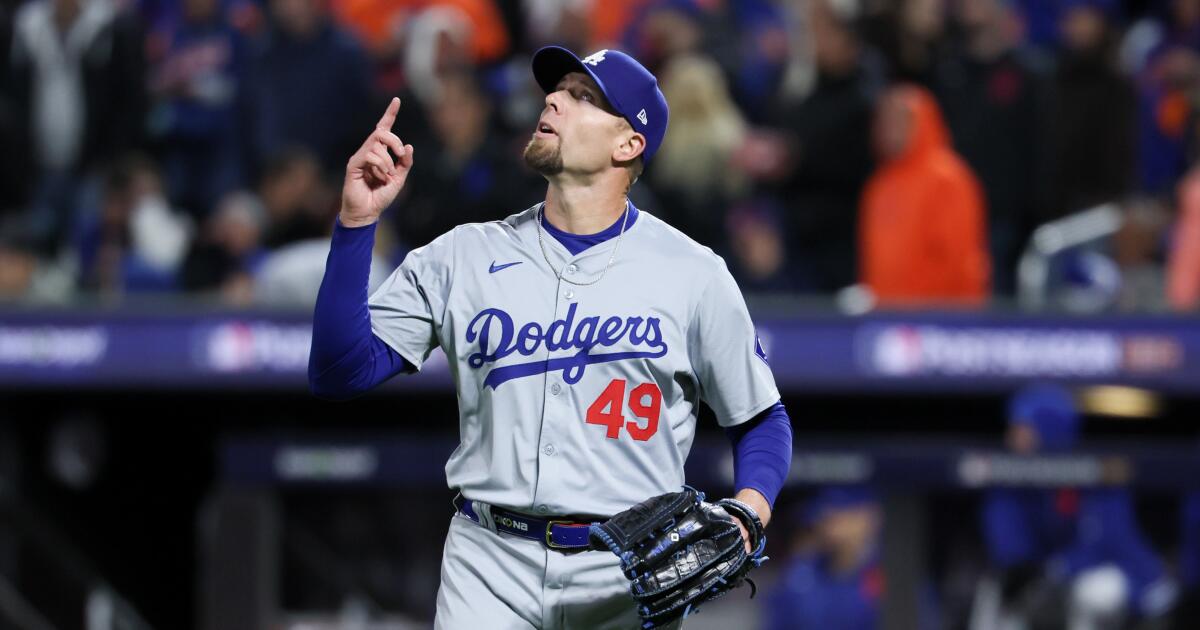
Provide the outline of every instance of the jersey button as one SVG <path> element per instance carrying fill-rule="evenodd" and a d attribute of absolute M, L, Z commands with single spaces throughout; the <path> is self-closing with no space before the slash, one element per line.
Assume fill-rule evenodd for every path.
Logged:
<path fill-rule="evenodd" d="M 546 514 L 550 511 L 549 510 L 548 506 L 544 505 L 539 505 L 536 507 L 536 511 L 541 514 Z"/>
<path fill-rule="evenodd" d="M 543 449 L 544 454 L 548 456 L 553 456 L 556 451 L 555 447 L 551 444 L 547 444 Z"/>
<path fill-rule="evenodd" d="M 574 291 L 570 289 L 566 289 L 568 290 L 564 291 L 563 296 L 565 299 L 572 299 L 575 295 Z"/>
<path fill-rule="evenodd" d="M 565 268 L 565 272 L 568 274 L 573 274 L 577 272 L 578 268 L 575 264 L 570 264 Z"/>
<path fill-rule="evenodd" d="M 561 393 L 561 385 L 557 383 L 551 384 L 550 390 L 551 394 L 556 396 Z"/>

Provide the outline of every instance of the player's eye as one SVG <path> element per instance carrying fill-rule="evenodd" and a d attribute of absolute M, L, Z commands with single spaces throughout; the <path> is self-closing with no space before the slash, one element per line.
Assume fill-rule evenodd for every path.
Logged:
<path fill-rule="evenodd" d="M 574 87 L 568 90 L 568 91 L 574 99 L 590 103 L 595 103 L 595 98 L 590 91 L 582 87 Z"/>

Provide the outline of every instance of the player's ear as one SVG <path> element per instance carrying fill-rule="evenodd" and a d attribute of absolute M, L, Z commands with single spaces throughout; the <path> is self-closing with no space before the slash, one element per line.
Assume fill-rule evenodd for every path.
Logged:
<path fill-rule="evenodd" d="M 644 135 L 629 128 L 622 137 L 622 141 L 614 150 L 612 157 L 613 161 L 619 163 L 626 163 L 636 158 L 644 152 L 646 141 Z"/>

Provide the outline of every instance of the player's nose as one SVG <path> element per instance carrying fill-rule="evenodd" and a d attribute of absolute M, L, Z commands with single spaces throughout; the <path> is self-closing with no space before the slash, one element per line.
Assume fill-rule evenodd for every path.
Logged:
<path fill-rule="evenodd" d="M 562 94 L 564 90 L 558 90 L 546 94 L 545 103 L 547 107 L 556 113 L 560 112 Z"/>

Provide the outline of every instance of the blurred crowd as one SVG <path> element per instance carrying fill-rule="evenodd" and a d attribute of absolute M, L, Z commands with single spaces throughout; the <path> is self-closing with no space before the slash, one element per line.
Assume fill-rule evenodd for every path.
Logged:
<path fill-rule="evenodd" d="M 672 110 L 667 140 L 633 192 L 634 202 L 724 255 L 745 291 L 834 296 L 846 308 L 929 306 L 973 307 L 1004 302 L 1029 288 L 1023 261 L 1037 228 L 1107 203 L 1117 219 L 1074 250 L 1057 252 L 1047 281 L 1037 286 L 1058 304 L 1089 310 L 1192 310 L 1200 304 L 1200 50 L 1200 0 L 348 0 L 0 0 L 0 297 L 52 302 L 146 294 L 202 294 L 229 304 L 311 305 L 319 282 L 346 161 L 394 94 L 404 101 L 395 131 L 416 150 L 414 173 L 379 234 L 376 271 L 384 274 L 408 252 L 458 223 L 501 218 L 539 202 L 545 185 L 519 158 L 545 100 L 529 72 L 529 56 L 541 45 L 560 44 L 582 53 L 612 46 L 632 53 L 656 73 Z"/>
<path fill-rule="evenodd" d="M 970 630 L 1181 630 L 1198 627 L 1200 616 L 1200 494 L 1188 493 L 1178 499 L 1178 519 L 1172 526 L 1175 544 L 1155 545 L 1139 522 L 1134 492 L 1124 486 L 1064 487 L 996 487 L 979 495 L 977 515 L 954 515 L 958 531 L 977 531 L 984 554 L 978 563 L 954 559 L 935 576 L 931 569 L 924 583 L 916 585 L 918 629 L 959 628 Z M 781 520 L 793 528 L 783 572 L 766 600 L 763 630 L 871 630 L 884 627 L 884 601 L 890 588 L 904 591 L 905 585 L 888 582 L 881 553 L 884 521 L 883 497 L 870 487 L 851 485 L 820 487 Z M 1084 420 L 1077 398 L 1058 385 L 1034 384 L 1022 388 L 1009 401 L 1006 449 L 1017 457 L 1068 456 L 1080 446 Z M 962 556 L 962 549 L 947 553 L 952 541 L 932 540 L 933 555 Z"/>

